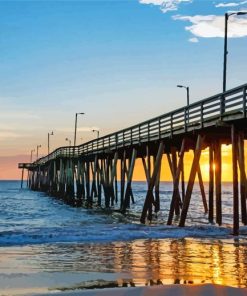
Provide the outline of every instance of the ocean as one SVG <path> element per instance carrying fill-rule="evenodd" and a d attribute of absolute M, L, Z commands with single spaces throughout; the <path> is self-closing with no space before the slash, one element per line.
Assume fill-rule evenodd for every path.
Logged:
<path fill-rule="evenodd" d="M 247 226 L 240 226 L 240 235 L 236 237 L 232 236 L 232 183 L 224 183 L 222 190 L 223 225 L 209 224 L 203 206 L 198 184 L 195 185 L 186 223 L 186 227 L 178 228 L 176 218 L 173 226 L 167 226 L 166 223 L 172 191 L 172 183 L 166 182 L 161 182 L 160 196 L 161 200 L 161 210 L 153 219 L 152 223 L 147 225 L 140 224 L 139 220 L 147 185 L 143 182 L 133 182 L 133 191 L 135 202 L 125 216 L 115 211 L 105 211 L 101 209 L 93 209 L 75 208 L 65 204 L 61 200 L 51 197 L 44 193 L 31 191 L 26 188 L 20 189 L 20 181 L 0 181 L 0 295 L 23 295 L 47 292 L 66 291 L 78 289 L 98 287 L 141 286 L 147 285 L 174 284 L 213 283 L 241 287 L 247 287 Z"/>

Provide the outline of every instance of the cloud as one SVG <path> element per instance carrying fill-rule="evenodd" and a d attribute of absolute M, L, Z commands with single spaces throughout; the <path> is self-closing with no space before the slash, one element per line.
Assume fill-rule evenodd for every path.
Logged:
<path fill-rule="evenodd" d="M 224 37 L 224 16 L 209 15 L 205 16 L 200 15 L 192 16 L 183 16 L 178 15 L 173 16 L 173 20 L 188 21 L 193 25 L 187 26 L 184 29 L 190 32 L 197 37 L 205 38 Z M 231 16 L 228 21 L 228 37 L 232 38 L 236 38 L 243 37 L 247 36 L 247 18 L 243 16 L 244 17 L 236 16 Z"/>
<path fill-rule="evenodd" d="M 198 38 L 194 37 L 192 38 L 191 39 L 190 37 L 189 42 L 195 43 L 198 43 L 199 42 Z"/>
<path fill-rule="evenodd" d="M 194 0 L 140 0 L 138 1 L 142 4 L 150 4 L 158 6 L 162 7 L 161 8 L 162 12 L 167 13 L 165 12 L 177 10 L 180 3 L 185 2 L 191 2 Z"/>
<path fill-rule="evenodd" d="M 216 5 L 214 6 L 218 8 L 227 7 L 235 7 L 246 4 L 247 2 L 247 1 L 240 1 L 242 2 L 238 2 L 224 3 L 220 3 Z"/>
<path fill-rule="evenodd" d="M 92 132 L 92 130 L 101 130 L 97 127 L 78 127 L 77 130 L 77 132 Z M 74 129 L 72 128 L 59 128 L 57 129 L 56 130 L 56 131 L 63 132 L 74 133 Z"/>
<path fill-rule="evenodd" d="M 2 131 L 0 131 L 0 140 L 2 141 L 8 139 L 22 138 L 23 136 L 23 135 L 12 132 Z"/>

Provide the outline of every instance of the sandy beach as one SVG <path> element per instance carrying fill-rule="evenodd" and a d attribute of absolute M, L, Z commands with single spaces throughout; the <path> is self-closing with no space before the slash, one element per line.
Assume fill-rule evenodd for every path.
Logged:
<path fill-rule="evenodd" d="M 247 296 L 247 288 L 237 288 L 225 286 L 209 284 L 205 284 L 203 285 L 168 285 L 164 286 L 144 287 L 137 287 L 119 288 L 101 289 L 97 289 L 82 291 L 66 292 L 39 294 L 30 294 L 27 296 L 46 296 L 50 295 L 67 296 L 179 296 L 224 296 Z"/>

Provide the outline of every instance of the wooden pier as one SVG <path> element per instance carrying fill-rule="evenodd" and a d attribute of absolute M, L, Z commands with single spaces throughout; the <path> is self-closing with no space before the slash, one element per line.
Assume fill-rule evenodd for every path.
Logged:
<path fill-rule="evenodd" d="M 141 223 L 152 220 L 153 213 L 160 211 L 160 202 L 159 187 L 162 158 L 167 157 L 173 181 L 173 192 L 171 198 L 167 224 L 172 226 L 174 215 L 179 216 L 179 226 L 183 227 L 185 224 L 196 176 L 198 176 L 204 210 L 208 215 L 208 221 L 222 225 L 222 212 L 221 189 L 222 161 L 221 148 L 224 143 L 232 146 L 233 198 L 233 234 L 238 236 L 240 218 L 243 225 L 247 224 L 246 202 L 247 194 L 247 188 L 244 151 L 244 142 L 246 138 L 247 124 L 246 107 L 247 83 L 228 91 L 216 95 L 125 129 L 105 136 L 75 147 L 60 147 L 48 155 L 32 163 L 20 163 L 19 168 L 28 170 L 28 187 L 33 190 L 43 191 L 60 198 L 73 205 L 79 206 L 84 205 L 91 207 L 95 205 L 107 208 L 118 205 L 120 211 L 124 214 L 134 201 L 132 189 L 132 180 L 136 159 L 141 159 L 147 182 L 147 190 L 140 219 Z M 206 195 L 200 167 L 201 151 L 209 148 L 209 191 Z M 194 152 L 186 188 L 184 177 L 184 156 L 190 149 Z M 118 189 L 118 179 L 121 183 Z"/>

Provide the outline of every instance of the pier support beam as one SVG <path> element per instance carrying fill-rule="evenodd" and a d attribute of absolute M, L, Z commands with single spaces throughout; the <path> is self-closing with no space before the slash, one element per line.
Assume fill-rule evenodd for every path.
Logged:
<path fill-rule="evenodd" d="M 232 161 L 233 181 L 233 235 L 238 235 L 239 233 L 239 206 L 238 187 L 238 177 L 237 158 L 237 146 L 238 148 L 237 141 L 237 134 L 236 129 L 234 125 L 232 125 L 231 128 L 232 151 Z"/>
<path fill-rule="evenodd" d="M 222 181 L 221 177 L 222 173 L 222 168 L 221 149 L 221 145 L 220 141 L 217 141 L 215 144 L 215 155 L 214 159 L 215 165 L 215 181 L 216 201 L 216 224 L 217 222 L 220 226 L 222 223 L 222 208 L 221 191 Z"/>
<path fill-rule="evenodd" d="M 150 182 L 148 186 L 148 190 L 146 196 L 140 220 L 140 222 L 144 224 L 146 220 L 147 211 L 148 213 L 149 211 L 149 219 L 151 218 L 152 214 L 152 206 L 154 201 L 153 198 L 153 187 L 154 189 L 156 179 L 160 169 L 162 157 L 164 150 L 164 144 L 165 143 L 161 142 L 158 150 L 154 167 L 152 176 L 150 180 Z"/>
<path fill-rule="evenodd" d="M 189 206 L 191 198 L 191 196 L 194 184 L 196 173 L 197 172 L 200 158 L 204 140 L 204 137 L 199 134 L 197 138 L 196 146 L 193 160 L 189 178 L 185 196 L 185 199 L 183 204 L 179 226 L 182 227 L 185 225 L 185 221 L 186 219 Z"/>
<path fill-rule="evenodd" d="M 209 206 L 208 219 L 210 223 L 213 223 L 214 219 L 214 151 L 212 143 L 209 147 L 209 203 L 208 201 Z"/>
<path fill-rule="evenodd" d="M 174 214 L 174 211 L 176 211 L 176 205 L 180 206 L 179 205 L 180 201 L 179 190 L 179 182 L 181 171 L 182 171 L 184 154 L 186 145 L 186 139 L 183 139 L 179 155 L 179 159 L 178 164 L 175 172 L 175 166 L 173 167 L 174 181 L 174 185 L 173 194 L 170 207 L 169 215 L 167 223 L 167 225 L 171 225 L 172 223 L 173 218 Z"/>
<path fill-rule="evenodd" d="M 240 184 L 241 204 L 241 219 L 243 224 L 246 225 L 247 225 L 247 218 L 246 207 L 247 189 L 247 185 L 245 167 L 244 147 L 244 134 L 242 131 L 238 133 L 238 159 L 240 175 Z"/>

